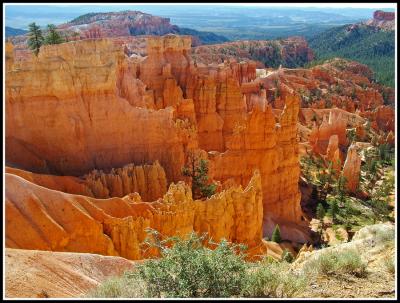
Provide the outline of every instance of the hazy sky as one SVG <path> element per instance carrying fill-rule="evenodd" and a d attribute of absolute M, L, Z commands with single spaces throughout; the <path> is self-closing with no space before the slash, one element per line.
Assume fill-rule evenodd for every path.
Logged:
<path fill-rule="evenodd" d="M 336 12 L 345 15 L 351 15 L 353 11 L 365 11 L 364 16 L 372 16 L 368 9 L 390 9 L 392 12 L 396 7 L 396 3 L 297 3 L 235 3 L 231 4 L 225 3 L 206 4 L 202 3 L 172 3 L 168 4 L 162 3 L 100 3 L 96 4 L 90 3 L 69 4 L 65 3 L 61 4 L 39 4 L 33 5 L 30 3 L 14 3 L 10 4 L 2 4 L 6 7 L 4 11 L 5 17 L 6 25 L 17 28 L 26 28 L 29 23 L 34 22 L 43 26 L 50 23 L 57 24 L 63 23 L 71 20 L 80 15 L 92 12 L 105 12 L 127 10 L 140 10 L 151 14 L 165 17 L 169 17 L 174 8 L 184 9 L 188 5 L 201 5 L 208 8 L 215 6 L 215 9 L 226 7 L 230 7 L 232 10 L 236 6 L 239 11 L 243 7 L 252 7 L 250 8 L 260 7 L 260 9 L 277 8 L 283 8 L 292 9 L 297 7 L 303 10 L 325 10 L 334 9 L 340 12 Z"/>

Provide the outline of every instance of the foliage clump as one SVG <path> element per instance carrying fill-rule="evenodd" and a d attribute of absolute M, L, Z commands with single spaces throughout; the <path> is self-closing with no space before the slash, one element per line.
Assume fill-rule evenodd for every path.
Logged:
<path fill-rule="evenodd" d="M 217 186 L 213 183 L 210 183 L 208 179 L 208 160 L 202 159 L 197 155 L 191 152 L 188 157 L 189 165 L 183 167 L 182 172 L 183 175 L 191 178 L 192 186 L 192 190 L 193 198 L 196 199 L 208 198 L 215 194 Z"/>
<path fill-rule="evenodd" d="M 36 56 L 38 56 L 40 49 L 44 42 L 44 40 L 40 26 L 36 25 L 36 23 L 34 22 L 30 24 L 29 23 L 28 41 L 28 45 L 29 49 L 31 49 Z"/>
<path fill-rule="evenodd" d="M 61 36 L 59 32 L 57 32 L 56 27 L 54 24 L 50 24 L 46 27 L 48 27 L 48 31 L 47 35 L 44 40 L 44 43 L 49 45 L 58 44 L 65 42 L 65 41 Z"/>
<path fill-rule="evenodd" d="M 279 225 L 276 225 L 274 229 L 271 237 L 271 241 L 278 243 L 282 242 L 281 241 L 281 238 Z"/>
<path fill-rule="evenodd" d="M 148 247 L 157 248 L 160 252 L 160 258 L 147 260 L 141 264 L 136 266 L 134 270 L 126 272 L 122 277 L 112 278 L 105 281 L 96 289 L 89 294 L 92 297 L 143 297 L 186 298 L 211 297 L 216 298 L 227 297 L 292 297 L 305 288 L 307 281 L 305 276 L 291 272 L 288 261 L 279 262 L 267 257 L 257 262 L 246 262 L 243 245 L 233 244 L 223 240 L 215 244 L 204 235 L 200 236 L 194 233 L 190 234 L 187 238 L 172 237 L 161 240 L 161 235 L 153 230 L 149 230 L 151 236 L 146 242 Z M 214 249 L 209 248 L 210 244 Z"/>
<path fill-rule="evenodd" d="M 346 189 L 347 180 L 343 175 L 334 173 L 333 167 L 333 163 L 312 155 L 307 155 L 301 159 L 302 174 L 308 183 L 312 185 L 315 191 L 312 196 L 317 200 L 315 214 L 318 219 L 323 218 L 323 215 L 327 215 L 333 219 L 334 228 L 341 226 L 348 231 L 355 231 L 363 226 L 380 222 L 394 220 L 391 216 L 393 208 L 390 203 L 394 195 L 394 175 L 392 167 L 394 166 L 394 154 L 393 149 L 390 145 L 384 144 L 382 146 L 370 147 L 362 151 L 362 160 L 360 181 L 359 186 L 355 193 L 348 193 Z"/>
<path fill-rule="evenodd" d="M 285 262 L 292 263 L 294 261 L 294 257 L 291 252 L 285 249 L 282 253 L 282 260 L 287 261 Z"/>
<path fill-rule="evenodd" d="M 203 245 L 204 236 L 200 237 L 193 233 L 185 241 L 178 238 L 171 238 L 166 242 L 158 244 L 161 254 L 161 259 L 147 261 L 144 266 L 139 267 L 138 274 L 141 279 L 146 282 L 146 294 L 150 297 L 223 297 L 239 295 L 244 286 L 246 271 L 246 266 L 241 253 L 236 254 L 236 251 L 239 247 L 222 240 L 214 250 L 207 248 Z M 172 244 L 172 248 L 168 247 Z"/>
<path fill-rule="evenodd" d="M 304 268 L 305 272 L 309 273 L 329 275 L 346 274 L 350 274 L 359 277 L 365 277 L 367 274 L 366 269 L 367 265 L 361 258 L 359 253 L 355 249 L 341 251 L 335 251 L 331 250 L 320 254 L 317 258 L 313 259 L 307 263 Z"/>
<path fill-rule="evenodd" d="M 316 217 L 321 220 L 324 218 L 326 213 L 324 208 L 322 204 L 320 203 L 318 203 L 316 211 Z"/>

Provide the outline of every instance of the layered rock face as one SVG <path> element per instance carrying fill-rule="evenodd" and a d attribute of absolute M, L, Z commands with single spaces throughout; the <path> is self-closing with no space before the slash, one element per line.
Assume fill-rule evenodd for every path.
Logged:
<path fill-rule="evenodd" d="M 323 120 L 320 126 L 313 129 L 309 135 L 308 139 L 310 143 L 313 147 L 314 151 L 320 154 L 325 154 L 329 144 L 332 136 L 337 136 L 338 145 L 347 146 L 348 143 L 346 135 L 346 128 L 347 124 L 345 119 L 342 116 L 340 112 L 339 113 L 332 111 L 329 114 L 329 120 L 326 119 L 327 116 L 323 116 Z"/>
<path fill-rule="evenodd" d="M 71 42 L 55 46 L 44 46 L 37 59 L 22 63 L 7 55 L 6 106 L 6 164 L 38 173 L 81 176 L 95 169 L 110 173 L 94 173 L 87 175 L 85 183 L 92 193 L 86 195 L 101 198 L 126 195 L 129 191 L 138 191 L 144 200 L 150 201 L 162 196 L 164 185 L 184 179 L 181 173 L 189 151 L 203 149 L 208 157 L 211 177 L 222 182 L 228 181 L 245 186 L 249 181 L 255 169 L 259 169 L 261 175 L 264 221 L 274 222 L 264 232 L 269 234 L 278 220 L 301 225 L 300 194 L 297 183 L 299 175 L 297 140 L 297 119 L 300 102 L 299 98 L 289 91 L 281 96 L 283 110 L 279 117 L 275 117 L 267 100 L 265 89 L 260 88 L 256 80 L 255 66 L 250 62 L 237 62 L 233 60 L 218 66 L 195 65 L 190 57 L 190 37 L 165 36 L 146 38 L 146 56 L 127 56 L 124 40 L 96 39 Z M 138 182 L 138 172 L 135 167 L 136 184 L 128 169 L 116 169 L 130 163 L 145 167 L 156 161 L 164 168 L 166 183 L 160 169 L 148 173 L 150 178 L 145 180 L 147 191 Z M 261 90 L 252 91 L 247 88 L 254 86 Z M 287 237 L 295 239 L 288 229 Z M 154 187 L 150 180 L 158 180 Z"/>
<path fill-rule="evenodd" d="M 135 93 L 135 80 L 130 77 L 130 91 L 124 93 L 129 99 L 121 98 L 119 94 L 124 95 L 123 89 L 124 79 L 121 75 L 123 56 L 122 50 L 109 41 L 100 39 L 61 44 L 56 47 L 43 47 L 38 59 L 22 63 L 18 61 L 11 63 L 11 68 L 7 72 L 6 130 L 7 162 L 16 164 L 20 167 L 35 172 L 46 172 L 68 175 L 81 175 L 93 169 L 109 169 L 131 163 L 146 164 L 158 160 L 165 169 L 169 180 L 177 180 L 180 175 L 180 168 L 184 163 L 184 147 L 190 138 L 189 130 L 181 128 L 174 119 L 174 109 L 168 108 L 156 111 L 132 106 L 143 96 Z"/>
<path fill-rule="evenodd" d="M 218 241 L 224 238 L 230 241 L 244 243 L 253 248 L 261 245 L 263 212 L 261 180 L 257 170 L 244 191 L 241 187 L 234 187 L 215 195 L 209 199 L 193 201 L 189 186 L 182 182 L 172 184 L 163 198 L 153 202 L 143 202 L 134 194 L 121 198 L 97 199 L 79 195 L 69 194 L 39 186 L 11 173 L 6 173 L 6 246 L 12 248 L 81 252 L 120 256 L 130 259 L 141 259 L 154 253 L 141 246 L 146 236 L 146 227 L 151 227 L 159 231 L 163 236 L 186 235 L 192 231 L 200 233 L 207 232 L 212 239 Z"/>
<path fill-rule="evenodd" d="M 381 20 L 390 21 L 395 19 L 395 13 L 393 12 L 386 12 L 379 10 L 377 11 L 375 11 L 373 15 L 373 18 L 376 20 L 383 21 Z"/>
<path fill-rule="evenodd" d="M 169 50 L 165 43 L 169 40 L 164 40 L 164 45 L 158 46 L 157 39 L 153 38 L 154 42 L 148 43 L 153 50 L 148 49 L 149 57 L 144 61 L 146 66 L 152 64 L 148 61 L 152 54 L 165 54 L 158 59 L 168 61 L 167 66 L 171 65 L 172 73 L 181 85 L 184 95 L 188 98 L 193 100 L 197 126 L 199 147 L 209 151 L 211 177 L 221 181 L 233 180 L 239 184 L 246 184 L 250 179 L 253 170 L 257 168 L 261 171 L 264 199 L 264 211 L 265 217 L 283 218 L 287 221 L 301 223 L 301 212 L 299 204 L 300 198 L 297 182 L 299 174 L 297 143 L 296 137 L 297 129 L 297 119 L 299 108 L 299 98 L 288 93 L 282 99 L 285 108 L 278 121 L 278 128 L 274 129 L 276 121 L 271 106 L 267 105 L 265 91 L 243 95 L 245 86 L 251 84 L 255 78 L 255 66 L 250 63 L 243 62 L 239 63 L 233 60 L 217 67 L 205 67 L 182 63 L 183 58 L 188 58 L 187 51 L 180 54 L 181 61 L 175 60 L 180 56 L 172 51 L 169 55 L 163 50 Z M 150 88 L 156 87 L 161 93 L 162 89 L 158 82 L 151 82 L 146 79 L 155 79 L 153 71 L 152 76 L 145 75 L 142 79 Z M 158 73 L 164 73 L 165 69 L 159 69 Z M 271 233 L 272 229 L 268 228 L 266 232 Z M 175 100 L 181 100 L 180 94 Z"/>
<path fill-rule="evenodd" d="M 87 185 L 93 193 L 94 197 L 99 198 L 122 197 L 128 194 L 135 192 L 139 193 L 142 199 L 150 201 L 154 200 L 164 195 L 167 189 L 167 182 L 165 173 L 163 168 L 162 168 L 157 161 L 154 165 L 142 165 L 144 166 L 127 165 L 121 168 L 113 169 L 108 173 L 95 170 L 84 176 L 85 181 Z"/>
<path fill-rule="evenodd" d="M 167 182 L 165 172 L 158 162 L 151 165 L 136 166 L 132 164 L 127 165 L 121 168 L 113 169 L 110 172 L 106 173 L 101 170 L 94 170 L 85 175 L 80 177 L 37 174 L 22 170 L 9 167 L 6 167 L 6 172 L 17 175 L 29 181 L 44 187 L 55 190 L 73 194 L 77 194 L 97 198 L 102 198 L 121 197 L 134 192 L 139 194 L 144 200 L 151 201 L 163 196 L 167 190 Z"/>
<path fill-rule="evenodd" d="M 378 10 L 374 12 L 373 17 L 373 18 L 365 22 L 365 24 L 384 30 L 395 30 L 395 13 L 393 12 L 386 12 L 379 10 Z"/>
<path fill-rule="evenodd" d="M 98 36 L 90 37 L 91 38 L 111 37 L 118 36 L 141 35 L 147 35 L 151 34 L 158 35 L 164 35 L 178 30 L 178 27 L 171 24 L 169 18 L 164 18 L 140 12 L 141 11 L 123 11 L 125 12 L 103 13 L 94 13 L 83 15 L 65 24 L 59 26 L 60 29 L 67 29 L 86 32 L 94 28 L 98 28 Z"/>
<path fill-rule="evenodd" d="M 359 155 L 357 153 L 357 149 L 355 145 L 351 145 L 348 151 L 346 160 L 344 164 L 342 174 L 346 179 L 347 183 L 346 184 L 346 189 L 350 192 L 355 194 L 358 187 L 360 177 L 361 167 L 361 159 Z"/>
<path fill-rule="evenodd" d="M 212 163 L 212 170 L 214 178 L 220 180 L 227 180 L 232 179 L 239 184 L 250 180 L 249 167 L 257 167 L 261 170 L 264 199 L 264 217 L 266 221 L 277 222 L 282 219 L 292 222 L 301 223 L 300 194 L 297 184 L 300 172 L 298 161 L 298 152 L 296 136 L 297 130 L 297 119 L 299 107 L 299 99 L 295 97 L 287 97 L 286 106 L 279 119 L 279 125 L 275 128 L 275 119 L 270 104 L 263 110 L 256 107 L 241 125 L 237 125 L 227 144 L 228 149 L 224 153 L 214 152 L 209 156 Z M 268 234 L 272 232 L 274 226 L 271 222 L 266 230 Z"/>

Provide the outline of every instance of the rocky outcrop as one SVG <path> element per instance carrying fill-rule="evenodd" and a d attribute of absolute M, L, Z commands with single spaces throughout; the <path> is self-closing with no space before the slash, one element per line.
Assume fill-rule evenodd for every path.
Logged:
<path fill-rule="evenodd" d="M 157 161 L 154 165 L 142 165 L 144 166 L 127 165 L 121 168 L 113 169 L 108 173 L 101 171 L 95 170 L 83 176 L 85 182 L 92 192 L 94 197 L 99 198 L 122 197 L 135 192 L 139 193 L 142 199 L 146 201 L 151 201 L 163 196 L 167 190 L 167 182 L 165 173 L 163 168 L 162 168 Z"/>
<path fill-rule="evenodd" d="M 120 256 L 133 260 L 140 259 L 155 253 L 141 246 L 146 236 L 145 228 L 150 227 L 157 230 L 164 236 L 183 236 L 193 231 L 200 233 L 206 232 L 216 242 L 223 238 L 233 242 L 244 243 L 253 248 L 261 245 L 263 212 L 261 180 L 257 170 L 246 188 L 232 187 L 205 200 L 193 200 L 190 188 L 182 182 L 172 184 L 163 198 L 153 202 L 142 202 L 140 198 L 133 194 L 121 198 L 99 199 L 64 193 L 36 185 L 16 175 L 6 173 L 6 196 L 5 205 L 6 247 L 15 248 L 94 253 L 105 255 Z"/>
<path fill-rule="evenodd" d="M 381 262 L 382 262 L 387 253 L 393 253 L 394 246 L 387 244 L 393 241 L 394 243 L 395 231 L 395 227 L 393 223 L 388 222 L 379 224 L 365 226 L 355 233 L 351 241 L 345 243 L 337 244 L 331 247 L 316 250 L 299 252 L 299 253 L 296 259 L 292 264 L 292 269 L 296 270 L 305 270 L 307 266 L 313 264 L 319 257 L 329 253 L 342 253 L 346 251 L 356 251 L 360 256 L 363 262 L 364 262 L 368 265 L 367 269 L 370 271 L 382 270 L 382 267 L 375 267 Z M 385 254 L 381 254 L 384 250 Z"/>
<path fill-rule="evenodd" d="M 394 31 L 395 29 L 395 13 L 393 12 L 385 12 L 381 10 L 374 11 L 373 18 L 364 22 L 367 25 L 375 27 L 382 30 L 390 30 Z"/>
<path fill-rule="evenodd" d="M 348 150 L 346 160 L 344 164 L 342 174 L 346 179 L 346 189 L 350 192 L 355 194 L 359 184 L 361 167 L 361 159 L 357 152 L 357 149 L 355 145 L 351 145 Z"/>
<path fill-rule="evenodd" d="M 15 249 L 7 248 L 5 252 L 5 297 L 9 299 L 14 298 L 59 298 L 84 297 L 102 282 L 111 277 L 122 275 L 125 270 L 132 270 L 135 263 L 120 257 L 103 256 L 92 254 L 83 253 L 51 252 L 47 251 Z"/>
<path fill-rule="evenodd" d="M 259 168 L 261 172 L 264 198 L 264 220 L 270 222 L 264 230 L 265 234 L 271 234 L 275 224 L 282 220 L 296 223 L 301 225 L 302 217 L 300 206 L 300 193 L 298 187 L 298 181 L 300 172 L 298 163 L 297 132 L 297 119 L 299 107 L 299 99 L 293 96 L 286 99 L 286 107 L 280 116 L 278 126 L 274 128 L 275 120 L 271 106 L 265 104 L 265 110 L 257 107 L 251 113 L 243 122 L 235 127 L 232 135 L 226 145 L 227 149 L 224 153 L 216 152 L 209 152 L 212 176 L 218 180 L 226 180 L 231 179 L 240 184 L 250 179 L 249 168 Z M 283 232 L 288 238 L 295 240 L 296 235 Z"/>
<path fill-rule="evenodd" d="M 328 160 L 331 164 L 332 162 L 332 169 L 338 174 L 341 170 L 341 166 L 342 162 L 341 155 L 339 148 L 339 143 L 338 136 L 336 135 L 332 135 L 329 140 L 329 141 L 326 153 L 326 160 Z"/>
<path fill-rule="evenodd" d="M 386 12 L 379 10 L 378 10 L 374 12 L 373 17 L 376 20 L 381 21 L 385 20 L 386 21 L 390 21 L 395 19 L 395 13 L 393 12 Z"/>
<path fill-rule="evenodd" d="M 309 135 L 309 141 L 313 148 L 315 152 L 321 154 L 325 154 L 327 150 L 331 136 L 336 135 L 338 138 L 338 144 L 341 146 L 347 146 L 348 143 L 346 135 L 346 128 L 347 124 L 345 119 L 343 119 L 341 113 L 331 111 L 329 114 L 329 121 L 324 115 L 323 120 L 319 127 L 314 128 Z"/>
<path fill-rule="evenodd" d="M 173 34 L 188 35 L 192 36 L 192 45 L 196 46 L 204 44 L 221 43 L 229 40 L 226 37 L 209 32 L 203 32 L 192 29 L 179 27 L 170 23 L 170 18 L 165 18 L 137 11 L 132 11 L 126 10 L 126 11 L 102 13 L 89 13 L 78 17 L 69 22 L 57 26 L 57 30 L 61 33 L 66 42 L 87 39 L 109 38 L 150 35 L 162 36 L 168 34 Z M 16 44 L 17 43 L 25 50 L 27 50 L 27 34 L 10 38 Z"/>
<path fill-rule="evenodd" d="M 121 12 L 99 13 L 91 13 L 80 16 L 69 22 L 59 26 L 59 29 L 69 29 L 74 31 L 81 32 L 84 34 L 94 28 L 98 29 L 99 36 L 90 38 L 96 38 L 122 36 L 137 35 L 164 35 L 168 33 L 173 33 L 179 30 L 177 26 L 170 24 L 169 18 L 164 18 L 140 12 L 141 11 L 125 11 Z"/>
<path fill-rule="evenodd" d="M 396 292 L 396 277 L 394 271 L 389 269 L 389 264 L 394 266 L 396 262 L 395 227 L 393 223 L 387 222 L 383 224 L 368 225 L 357 231 L 351 241 L 344 243 L 339 243 L 333 246 L 299 253 L 297 258 L 291 265 L 292 274 L 300 274 L 311 273 L 309 281 L 309 286 L 298 296 L 302 298 L 336 298 L 340 297 L 344 300 L 355 297 L 372 298 L 390 298 L 394 300 Z M 329 274 L 321 273 L 320 264 L 327 259 L 348 259 L 349 253 L 357 256 L 359 266 L 353 270 L 351 287 L 348 286 L 348 282 L 344 279 L 339 279 L 333 275 L 337 276 L 337 271 L 331 271 L 335 274 Z M 362 271 L 367 274 L 360 276 L 357 270 Z"/>
<path fill-rule="evenodd" d="M 338 58 L 334 58 L 314 67 L 307 69 L 300 68 L 294 69 L 281 68 L 277 70 L 267 70 L 268 74 L 263 77 L 258 79 L 259 85 L 263 85 L 267 90 L 267 96 L 269 101 L 273 101 L 276 107 L 281 107 L 279 95 L 282 86 L 286 86 L 295 91 L 302 97 L 301 108 L 324 109 L 335 108 L 342 109 L 348 113 L 363 112 L 371 112 L 385 103 L 392 104 L 392 90 L 373 82 L 373 73 L 367 66 L 354 61 L 350 61 Z"/>
<path fill-rule="evenodd" d="M 374 110 L 374 119 L 379 129 L 384 131 L 385 132 L 395 131 L 395 127 L 394 125 L 395 121 L 394 116 L 395 118 L 394 112 L 394 108 L 390 106 L 380 106 Z"/>
<path fill-rule="evenodd" d="M 302 37 L 288 37 L 290 38 L 279 40 L 238 41 L 202 46 L 197 46 L 192 49 L 192 57 L 198 62 L 209 64 L 222 63 L 227 60 L 234 59 L 239 61 L 246 60 L 253 60 L 257 62 L 257 67 L 271 67 L 272 63 L 274 68 L 280 65 L 293 68 L 304 64 L 313 60 L 314 56 L 313 51 L 309 48 L 306 40 Z"/>
<path fill-rule="evenodd" d="M 108 40 L 96 39 L 62 44 L 55 47 L 49 46 L 43 48 L 38 58 L 23 64 L 19 62 L 11 63 L 11 68 L 7 71 L 6 112 L 7 117 L 6 151 L 8 163 L 14 163 L 24 169 L 35 172 L 47 172 L 68 175 L 82 175 L 93 169 L 109 169 L 131 163 L 146 164 L 158 160 L 165 170 L 169 180 L 177 180 L 181 174 L 180 170 L 184 163 L 184 149 L 191 139 L 191 130 L 182 128 L 175 120 L 173 108 L 167 108 L 156 111 L 142 107 L 131 106 L 146 100 L 147 95 L 140 95 L 140 90 L 135 94 L 122 93 L 124 78 L 123 70 L 121 66 L 123 58 L 122 50 Z M 128 100 L 119 96 L 124 95 Z M 42 106 L 38 107 L 38 100 Z"/>
<path fill-rule="evenodd" d="M 296 224 L 301 224 L 300 195 L 297 185 L 299 174 L 297 139 L 297 120 L 300 102 L 294 92 L 282 86 L 281 100 L 283 111 L 275 116 L 267 102 L 267 91 L 255 81 L 255 66 L 250 62 L 239 62 L 232 60 L 218 66 L 195 65 L 190 56 L 190 37 L 167 36 L 146 38 L 146 55 L 128 56 L 133 39 L 97 39 L 72 42 L 55 46 L 45 46 L 38 57 L 24 63 L 8 58 L 6 101 L 7 122 L 6 129 L 6 164 L 37 173 L 81 176 L 94 169 L 106 171 L 132 163 L 140 167 L 158 161 L 165 171 L 167 183 L 183 180 L 181 170 L 185 163 L 189 151 L 203 149 L 208 155 L 211 177 L 222 182 L 233 180 L 244 187 L 249 181 L 255 168 L 260 170 L 263 194 L 264 215 L 274 222 L 282 220 Z M 90 189 L 95 197 L 121 196 L 131 191 L 138 191 L 143 199 L 150 200 L 160 197 L 161 192 L 148 185 L 155 193 L 148 193 L 133 185 L 134 181 L 124 184 L 124 178 L 116 176 L 126 174 L 115 169 L 110 176 L 96 177 Z M 273 228 L 271 224 L 264 233 L 271 233 Z M 284 232 L 290 237 L 292 233 Z"/>
<path fill-rule="evenodd" d="M 33 183 L 47 188 L 72 194 L 83 195 L 96 198 L 101 198 L 122 197 L 131 193 L 138 193 L 142 199 L 150 201 L 155 200 L 163 196 L 167 190 L 167 182 L 164 170 L 157 161 L 152 165 L 148 165 L 136 166 L 132 163 L 121 168 L 112 169 L 108 173 L 101 170 L 94 170 L 85 175 L 80 177 L 37 174 L 14 168 L 6 167 L 6 172 L 19 176 Z"/>

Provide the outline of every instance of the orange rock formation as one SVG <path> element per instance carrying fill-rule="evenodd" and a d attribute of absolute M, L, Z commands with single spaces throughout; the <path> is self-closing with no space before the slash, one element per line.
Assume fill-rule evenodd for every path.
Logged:
<path fill-rule="evenodd" d="M 132 164 L 127 165 L 122 168 L 112 169 L 108 174 L 102 171 L 94 170 L 81 177 L 35 174 L 30 172 L 9 167 L 6 167 L 6 172 L 15 174 L 29 181 L 47 188 L 73 194 L 85 195 L 90 197 L 101 198 L 122 197 L 131 193 L 136 192 L 145 200 L 151 201 L 163 196 L 167 190 L 167 180 L 163 169 L 157 162 L 151 165 L 136 166 Z"/>
<path fill-rule="evenodd" d="M 318 128 L 314 128 L 311 132 L 309 136 L 309 140 L 310 144 L 314 147 L 314 151 L 320 154 L 325 154 L 328 147 L 329 141 L 332 135 L 336 135 L 338 138 L 338 144 L 342 146 L 346 146 L 348 144 L 346 134 L 346 128 L 347 124 L 345 119 L 343 119 L 341 113 L 337 113 L 333 111 L 330 111 L 328 121 L 325 115 L 321 124 Z"/>
<path fill-rule="evenodd" d="M 32 250 L 13 249 L 7 248 L 5 252 L 5 297 L 10 298 L 58 298 L 85 297 L 88 292 L 92 290 L 102 282 L 111 277 L 121 275 L 127 270 L 131 270 L 134 266 L 134 262 L 120 257 L 104 256 L 84 253 L 66 253 Z"/>
<path fill-rule="evenodd" d="M 193 231 L 200 233 L 207 232 L 213 240 L 218 241 L 224 238 L 229 241 L 247 244 L 251 249 L 262 245 L 262 231 L 263 211 L 261 181 L 260 175 L 257 170 L 246 188 L 233 187 L 215 195 L 205 201 L 199 200 L 193 201 L 190 187 L 182 182 L 171 184 L 168 191 L 163 198 L 153 202 L 143 202 L 135 193 L 121 198 L 97 199 L 80 195 L 69 194 L 39 186 L 11 173 L 6 173 L 6 198 L 5 202 L 6 214 L 6 247 L 16 248 L 94 253 L 119 256 L 134 260 L 142 258 L 149 254 L 141 245 L 146 236 L 145 227 L 152 227 L 165 236 L 179 235 L 184 236 Z"/>
<path fill-rule="evenodd" d="M 355 145 L 351 145 L 349 148 L 347 153 L 347 157 L 343 167 L 342 175 L 345 177 L 347 182 L 346 185 L 347 190 L 352 193 L 355 193 L 357 189 L 359 183 L 361 166 L 361 159 L 357 152 L 357 149 Z"/>
<path fill-rule="evenodd" d="M 299 175 L 298 152 L 296 134 L 300 99 L 288 90 L 281 98 L 284 109 L 279 117 L 275 118 L 267 101 L 266 91 L 244 93 L 246 85 L 260 87 L 255 80 L 255 66 L 246 62 L 237 63 L 233 60 L 217 66 L 204 66 L 194 64 L 190 57 L 190 37 L 167 36 L 161 37 L 148 37 L 146 43 L 146 57 L 138 56 L 127 57 L 120 42 L 110 39 L 92 39 L 42 47 L 38 57 L 23 62 L 14 59 L 11 55 L 7 55 L 6 94 L 6 154 L 7 164 L 34 172 L 80 176 L 94 169 L 107 171 L 131 163 L 142 165 L 158 161 L 165 171 L 167 184 L 182 180 L 181 169 L 185 162 L 189 150 L 201 148 L 209 153 L 210 173 L 215 180 L 224 181 L 233 179 L 237 184 L 247 185 L 254 169 L 260 169 L 264 208 L 264 220 L 272 222 L 265 232 L 270 233 L 277 221 L 301 224 L 300 195 L 297 182 Z M 121 182 L 112 177 L 107 180 L 115 185 L 107 188 L 110 196 L 128 193 L 121 186 Z M 106 197 L 108 193 L 98 190 L 97 196 Z M 291 238 L 293 234 L 289 230 L 282 233 Z"/>

